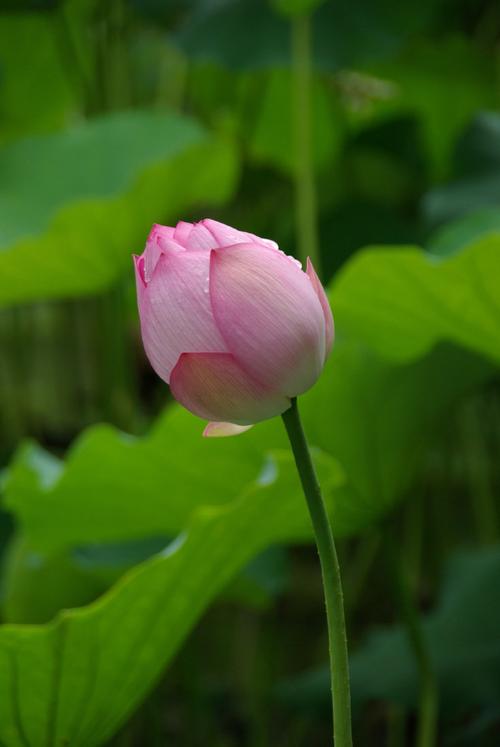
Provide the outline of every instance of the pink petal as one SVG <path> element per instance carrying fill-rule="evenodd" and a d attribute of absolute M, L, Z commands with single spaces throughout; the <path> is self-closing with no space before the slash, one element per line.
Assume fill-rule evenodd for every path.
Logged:
<path fill-rule="evenodd" d="M 211 219 L 205 219 L 197 223 L 192 224 L 181 220 L 177 225 L 173 234 L 173 239 L 187 250 L 200 251 L 206 251 L 240 243 L 254 242 L 264 246 L 278 250 L 278 245 L 273 241 L 261 238 L 250 233 L 241 231 Z"/>
<path fill-rule="evenodd" d="M 144 272 L 144 256 L 133 255 L 133 261 L 134 263 L 136 282 L 138 298 L 142 294 L 142 289 L 146 287 L 146 282 Z"/>
<path fill-rule="evenodd" d="M 291 397 L 305 391 L 316 381 L 323 367 L 325 350 L 325 323 L 321 305 L 308 277 L 295 263 L 283 253 L 251 244 L 245 244 L 213 251 L 210 269 L 210 292 L 215 320 L 228 348 L 245 370 L 266 385 Z"/>
<path fill-rule="evenodd" d="M 202 353 L 184 353 L 180 357 L 171 375 L 170 385 L 173 396 L 186 408 L 201 418 L 218 421 L 225 421 L 238 425 L 249 425 L 282 413 L 291 405 L 289 399 L 281 395 L 276 395 L 254 379 L 241 368 L 232 355 L 228 354 Z"/>
<path fill-rule="evenodd" d="M 334 322 L 332 313 L 328 298 L 310 259 L 307 257 L 307 269 L 306 271 L 312 284 L 314 290 L 320 302 L 323 311 L 325 323 L 325 361 L 328 356 L 332 348 L 334 337 Z"/>
<path fill-rule="evenodd" d="M 168 226 L 164 226 L 160 224 L 153 224 L 152 228 L 148 236 L 147 243 L 155 241 L 159 243 L 166 240 L 174 240 L 174 233 L 175 229 Z"/>
<path fill-rule="evenodd" d="M 142 335 L 145 349 L 152 366 L 161 378 L 168 382 L 172 370 L 181 354 L 186 351 L 201 352 L 226 352 L 227 348 L 213 318 L 208 287 L 210 254 L 206 253 L 182 252 L 177 254 L 163 254 L 149 284 L 142 288 L 138 282 L 138 296 Z"/>
<path fill-rule="evenodd" d="M 203 437 L 225 437 L 238 435 L 248 430 L 254 426 L 252 425 L 237 425 L 232 423 L 211 421 L 213 422 L 208 423 L 203 432 Z"/>
<path fill-rule="evenodd" d="M 187 251 L 209 251 L 213 248 L 217 248 L 217 242 L 211 233 L 204 227 L 203 222 L 192 224 L 180 221 L 175 228 L 175 238 Z"/>
<path fill-rule="evenodd" d="M 144 253 L 144 273 L 145 281 L 149 283 L 152 278 L 160 257 L 164 254 L 170 252 L 176 253 L 182 251 L 182 247 L 174 241 L 174 229 L 170 227 L 154 224 L 147 239 L 146 246 Z"/>
<path fill-rule="evenodd" d="M 247 232 L 241 231 L 227 225 L 211 219 L 204 219 L 201 223 L 210 233 L 213 237 L 215 241 L 215 245 L 210 248 L 220 248 L 243 243 L 254 242 L 269 248 L 278 249 L 278 245 L 273 241 L 268 239 L 264 239 Z"/>
<path fill-rule="evenodd" d="M 174 230 L 173 237 L 181 246 L 185 247 L 191 233 L 193 226 L 193 224 L 183 221 L 179 221 Z"/>

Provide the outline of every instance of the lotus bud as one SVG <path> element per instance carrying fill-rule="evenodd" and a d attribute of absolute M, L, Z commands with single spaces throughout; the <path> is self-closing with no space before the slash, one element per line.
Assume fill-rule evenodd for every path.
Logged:
<path fill-rule="evenodd" d="M 175 399 L 194 414 L 210 422 L 204 435 L 230 435 L 245 430 L 253 424 L 280 414 L 290 407 L 292 398 L 308 390 L 319 377 L 332 345 L 334 333 L 333 318 L 325 292 L 309 259 L 305 273 L 298 261 L 282 252 L 275 242 L 235 229 L 207 218 L 196 224 L 181 222 L 174 227 L 153 226 L 142 256 L 134 256 L 139 311 L 144 348 L 154 370 L 168 384 Z"/>

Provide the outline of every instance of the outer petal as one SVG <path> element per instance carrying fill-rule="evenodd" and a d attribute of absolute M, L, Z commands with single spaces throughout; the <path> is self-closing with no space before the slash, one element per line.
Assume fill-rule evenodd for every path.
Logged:
<path fill-rule="evenodd" d="M 250 244 L 246 244 L 213 251 L 210 269 L 210 293 L 215 320 L 228 347 L 243 368 L 264 384 L 291 397 L 307 390 L 316 381 L 323 367 L 325 351 L 325 325 L 322 307 L 307 275 L 289 258 L 280 252 Z"/>
<path fill-rule="evenodd" d="M 196 353 L 184 353 L 180 357 L 171 375 L 170 385 L 173 396 L 185 407 L 196 415 L 205 419 L 230 422 L 239 425 L 249 425 L 282 413 L 291 405 L 287 397 L 274 393 L 247 374 L 230 354 Z"/>
<path fill-rule="evenodd" d="M 168 382 L 172 370 L 181 354 L 186 351 L 201 352 L 226 352 L 227 348 L 213 318 L 208 290 L 210 254 L 204 253 L 182 252 L 178 254 L 162 254 L 150 284 L 144 285 L 140 273 L 142 257 L 136 263 L 139 308 L 142 334 L 145 349 L 152 366 L 161 378 Z"/>
<path fill-rule="evenodd" d="M 238 435 L 252 428 L 254 425 L 237 425 L 232 423 L 212 421 L 208 423 L 203 432 L 203 437 L 225 437 Z"/>
<path fill-rule="evenodd" d="M 241 231 L 227 225 L 211 219 L 204 219 L 199 225 L 201 225 L 210 232 L 216 242 L 212 248 L 221 248 L 234 245 L 241 243 L 245 243 L 254 242 L 260 245 L 278 250 L 278 245 L 274 241 L 256 236 L 250 233 Z"/>
<path fill-rule="evenodd" d="M 332 348 L 334 337 L 334 321 L 330 305 L 324 289 L 311 261 L 308 256 L 307 261 L 307 273 L 321 305 L 324 314 L 325 324 L 325 361 L 328 356 Z"/>

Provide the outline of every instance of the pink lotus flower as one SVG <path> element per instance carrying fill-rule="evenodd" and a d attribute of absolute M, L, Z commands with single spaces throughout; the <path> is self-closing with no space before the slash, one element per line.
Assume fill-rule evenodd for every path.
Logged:
<path fill-rule="evenodd" d="M 256 422 L 281 414 L 290 407 L 291 399 L 309 389 L 319 377 L 333 341 L 333 318 L 326 295 L 309 259 L 304 273 L 298 261 L 280 251 L 276 243 L 230 227 L 208 219 L 195 224 L 180 222 L 175 228 L 155 225 L 149 235 L 144 253 L 134 257 L 142 337 L 147 356 L 158 375 L 169 384 L 174 397 L 192 413 L 210 421 L 204 435 L 228 435 L 245 430 Z"/>

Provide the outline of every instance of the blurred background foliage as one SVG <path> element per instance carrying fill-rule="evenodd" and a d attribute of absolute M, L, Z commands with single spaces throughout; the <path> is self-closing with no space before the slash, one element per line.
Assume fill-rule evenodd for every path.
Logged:
<path fill-rule="evenodd" d="M 278 241 L 288 253 L 303 254 L 297 204 L 303 189 L 303 72 L 311 66 L 305 101 L 310 117 L 310 158 L 304 164 L 317 189 L 311 212 L 317 227 L 321 271 L 336 317 L 337 345 L 321 380 L 303 399 L 304 414 L 340 547 L 350 636 L 355 740 L 358 745 L 493 746 L 500 742 L 500 505 L 500 387 L 500 7 L 495 0 L 425 0 L 398 4 L 379 0 L 0 0 L 0 612 L 0 743 L 8 746 L 69 745 L 291 746 L 329 744 L 331 730 L 322 595 L 309 523 L 280 422 L 266 422 L 234 440 L 203 442 L 200 421 L 172 404 L 165 386 L 151 373 L 140 343 L 130 254 L 140 252 L 151 224 L 209 216 Z"/>

